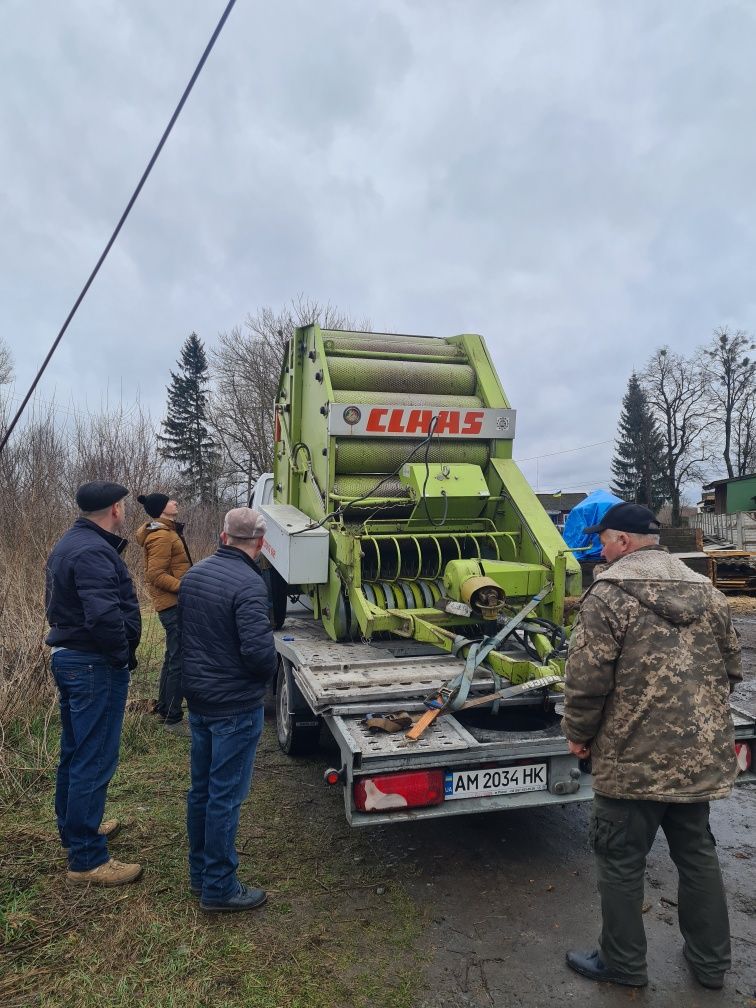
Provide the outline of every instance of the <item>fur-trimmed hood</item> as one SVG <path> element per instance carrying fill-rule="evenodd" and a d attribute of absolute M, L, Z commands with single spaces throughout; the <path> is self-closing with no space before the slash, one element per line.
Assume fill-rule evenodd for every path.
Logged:
<path fill-rule="evenodd" d="M 665 620 L 676 625 L 688 625 L 700 619 L 711 604 L 712 583 L 707 577 L 692 570 L 663 547 L 652 546 L 641 548 L 601 568 L 594 578 L 594 584 L 609 581 Z"/>

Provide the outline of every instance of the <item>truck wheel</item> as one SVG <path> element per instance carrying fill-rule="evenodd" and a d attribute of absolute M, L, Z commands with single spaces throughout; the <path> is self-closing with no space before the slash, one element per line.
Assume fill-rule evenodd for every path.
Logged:
<path fill-rule="evenodd" d="M 278 743 L 282 751 L 288 755 L 294 756 L 311 754 L 318 748 L 320 731 L 320 719 L 311 711 L 296 685 L 289 662 L 282 658 L 279 664 L 276 689 L 276 727 Z"/>

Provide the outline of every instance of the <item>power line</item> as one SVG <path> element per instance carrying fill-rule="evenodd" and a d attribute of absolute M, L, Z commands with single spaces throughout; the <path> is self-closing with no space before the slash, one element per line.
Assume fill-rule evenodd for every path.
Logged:
<path fill-rule="evenodd" d="M 31 400 L 32 406 L 40 405 L 56 412 L 62 412 L 79 419 L 88 420 L 109 414 L 108 406 L 101 406 L 99 410 L 95 408 L 77 409 L 72 405 L 66 406 L 54 400 L 45 399 L 36 393 Z M 119 413 L 125 417 L 129 416 L 140 408 L 140 403 L 138 399 L 125 407 L 121 405 L 119 409 L 113 408 L 112 413 Z M 5 394 L 4 399 L 18 401 L 23 398 L 19 393 L 11 392 Z"/>
<path fill-rule="evenodd" d="M 547 457 L 551 457 L 579 451 L 594 447 L 613 443 L 613 438 L 568 449 L 546 453 L 521 459 L 514 459 L 518 463 L 525 462 L 539 459 Z"/>
<path fill-rule="evenodd" d="M 0 453 L 2 453 L 26 406 L 75 314 L 98 273 L 139 195 L 170 134 L 201 71 L 237 0 L 228 0 L 226 7 L 154 151 L 129 201 L 90 275 L 76 300 L 36 375 L 24 399 L 0 442 Z"/>

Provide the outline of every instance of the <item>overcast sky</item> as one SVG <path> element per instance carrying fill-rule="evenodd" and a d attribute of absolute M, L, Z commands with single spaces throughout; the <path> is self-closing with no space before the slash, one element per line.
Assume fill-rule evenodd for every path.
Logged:
<path fill-rule="evenodd" d="M 43 380 L 39 395 L 75 409 L 138 395 L 160 418 L 168 378 L 184 338 L 195 329 L 208 345 L 261 305 L 279 306 L 299 293 L 329 302 L 381 330 L 436 335 L 478 331 L 485 337 L 519 419 L 516 452 L 527 478 L 544 490 L 606 486 L 619 406 L 630 373 L 663 343 L 688 353 L 722 324 L 755 331 L 756 5 L 752 0 L 369 0 L 239 0 L 136 207 Z M 24 392 L 113 228 L 225 4 L 222 0 L 3 0 L 0 42 L 0 249 L 0 332 L 15 353 L 18 393 Z M 610 443 L 565 454 L 548 454 L 602 441 Z"/>

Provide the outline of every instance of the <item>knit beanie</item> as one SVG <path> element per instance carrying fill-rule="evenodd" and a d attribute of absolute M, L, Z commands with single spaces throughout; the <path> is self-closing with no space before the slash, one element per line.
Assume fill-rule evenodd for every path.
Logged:
<path fill-rule="evenodd" d="M 170 498 L 168 495 L 161 493 L 154 493 L 146 495 L 139 495 L 137 498 L 138 502 L 142 504 L 147 514 L 153 518 L 158 518 L 163 512 Z"/>

